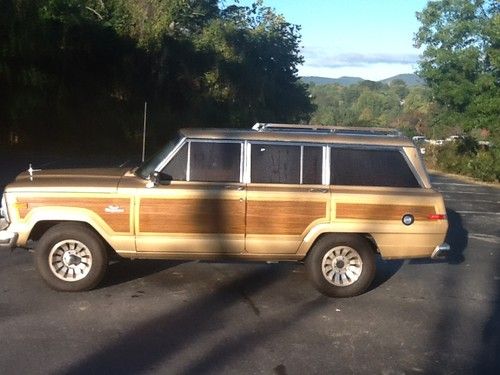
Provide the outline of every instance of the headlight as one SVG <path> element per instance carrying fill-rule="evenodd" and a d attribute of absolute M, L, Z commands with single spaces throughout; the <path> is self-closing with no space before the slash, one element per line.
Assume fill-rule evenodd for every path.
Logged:
<path fill-rule="evenodd" d="M 10 222 L 6 201 L 5 195 L 2 195 L 1 203 L 0 208 L 0 218 L 6 218 L 4 219 L 8 222 Z"/>

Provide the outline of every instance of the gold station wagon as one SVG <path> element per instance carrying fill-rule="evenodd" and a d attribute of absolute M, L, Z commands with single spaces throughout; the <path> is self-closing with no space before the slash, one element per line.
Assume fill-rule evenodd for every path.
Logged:
<path fill-rule="evenodd" d="M 360 294 L 370 286 L 375 274 L 376 254 L 386 259 L 427 257 L 438 258 L 445 256 L 450 249 L 444 240 L 448 225 L 442 195 L 433 189 L 417 149 L 411 141 L 392 130 L 372 128 L 344 128 L 320 126 L 276 124 L 257 124 L 250 130 L 218 129 L 182 129 L 178 137 L 143 165 L 131 170 L 122 168 L 28 171 L 20 174 L 5 190 L 2 200 L 2 229 L 0 233 L 0 247 L 10 249 L 35 244 L 35 262 L 39 272 L 48 285 L 57 290 L 70 291 L 88 290 L 96 286 L 104 276 L 111 251 L 127 258 L 170 259 L 233 259 L 263 261 L 304 261 L 311 280 L 318 290 L 329 296 L 344 297 Z"/>

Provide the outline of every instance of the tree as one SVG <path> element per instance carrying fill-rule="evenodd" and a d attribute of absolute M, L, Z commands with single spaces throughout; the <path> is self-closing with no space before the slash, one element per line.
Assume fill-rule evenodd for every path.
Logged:
<path fill-rule="evenodd" d="M 132 147 L 139 140 L 143 103 L 148 100 L 151 150 L 179 128 L 186 126 L 215 126 L 248 127 L 256 121 L 291 122 L 307 121 L 313 109 L 305 86 L 297 78 L 297 65 L 304 61 L 300 53 L 300 27 L 289 23 L 272 9 L 263 6 L 261 0 L 250 6 L 233 5 L 225 7 L 223 1 L 213 0 L 0 0 L 0 92 L 7 94 L 0 103 L 0 143 L 8 143 L 10 133 L 15 133 L 26 147 L 53 146 L 79 149 L 83 146 L 105 147 L 115 143 L 119 149 L 125 143 Z"/>
<path fill-rule="evenodd" d="M 439 127 L 452 127 L 458 124 L 466 130 L 484 128 L 498 134 L 500 126 L 500 4 L 497 0 L 444 0 L 440 1 L 430 1 L 422 12 L 416 13 L 421 25 L 415 37 L 415 46 L 425 48 L 419 64 L 419 75 L 425 79 L 432 92 L 433 98 L 439 106 L 434 126 Z"/>

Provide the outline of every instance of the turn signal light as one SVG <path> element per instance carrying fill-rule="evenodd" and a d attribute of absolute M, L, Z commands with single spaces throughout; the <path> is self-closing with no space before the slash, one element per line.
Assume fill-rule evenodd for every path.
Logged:
<path fill-rule="evenodd" d="M 16 202 L 14 205 L 16 209 L 20 210 L 27 209 L 28 207 L 28 203 L 22 202 Z"/>
<path fill-rule="evenodd" d="M 430 214 L 428 217 L 429 220 L 444 220 L 446 219 L 446 215 L 444 214 Z"/>

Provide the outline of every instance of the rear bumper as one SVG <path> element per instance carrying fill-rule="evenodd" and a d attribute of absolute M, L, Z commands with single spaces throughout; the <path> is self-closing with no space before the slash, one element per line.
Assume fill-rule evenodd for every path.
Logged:
<path fill-rule="evenodd" d="M 436 247 L 431 256 L 432 259 L 442 259 L 449 255 L 451 249 L 449 244 L 445 243 L 442 244 L 437 246 Z"/>
<path fill-rule="evenodd" d="M 9 231 L 7 230 L 0 230 L 0 249 L 2 250 L 6 249 L 13 250 L 16 246 L 17 248 L 17 242 L 19 235 L 18 233 Z"/>

